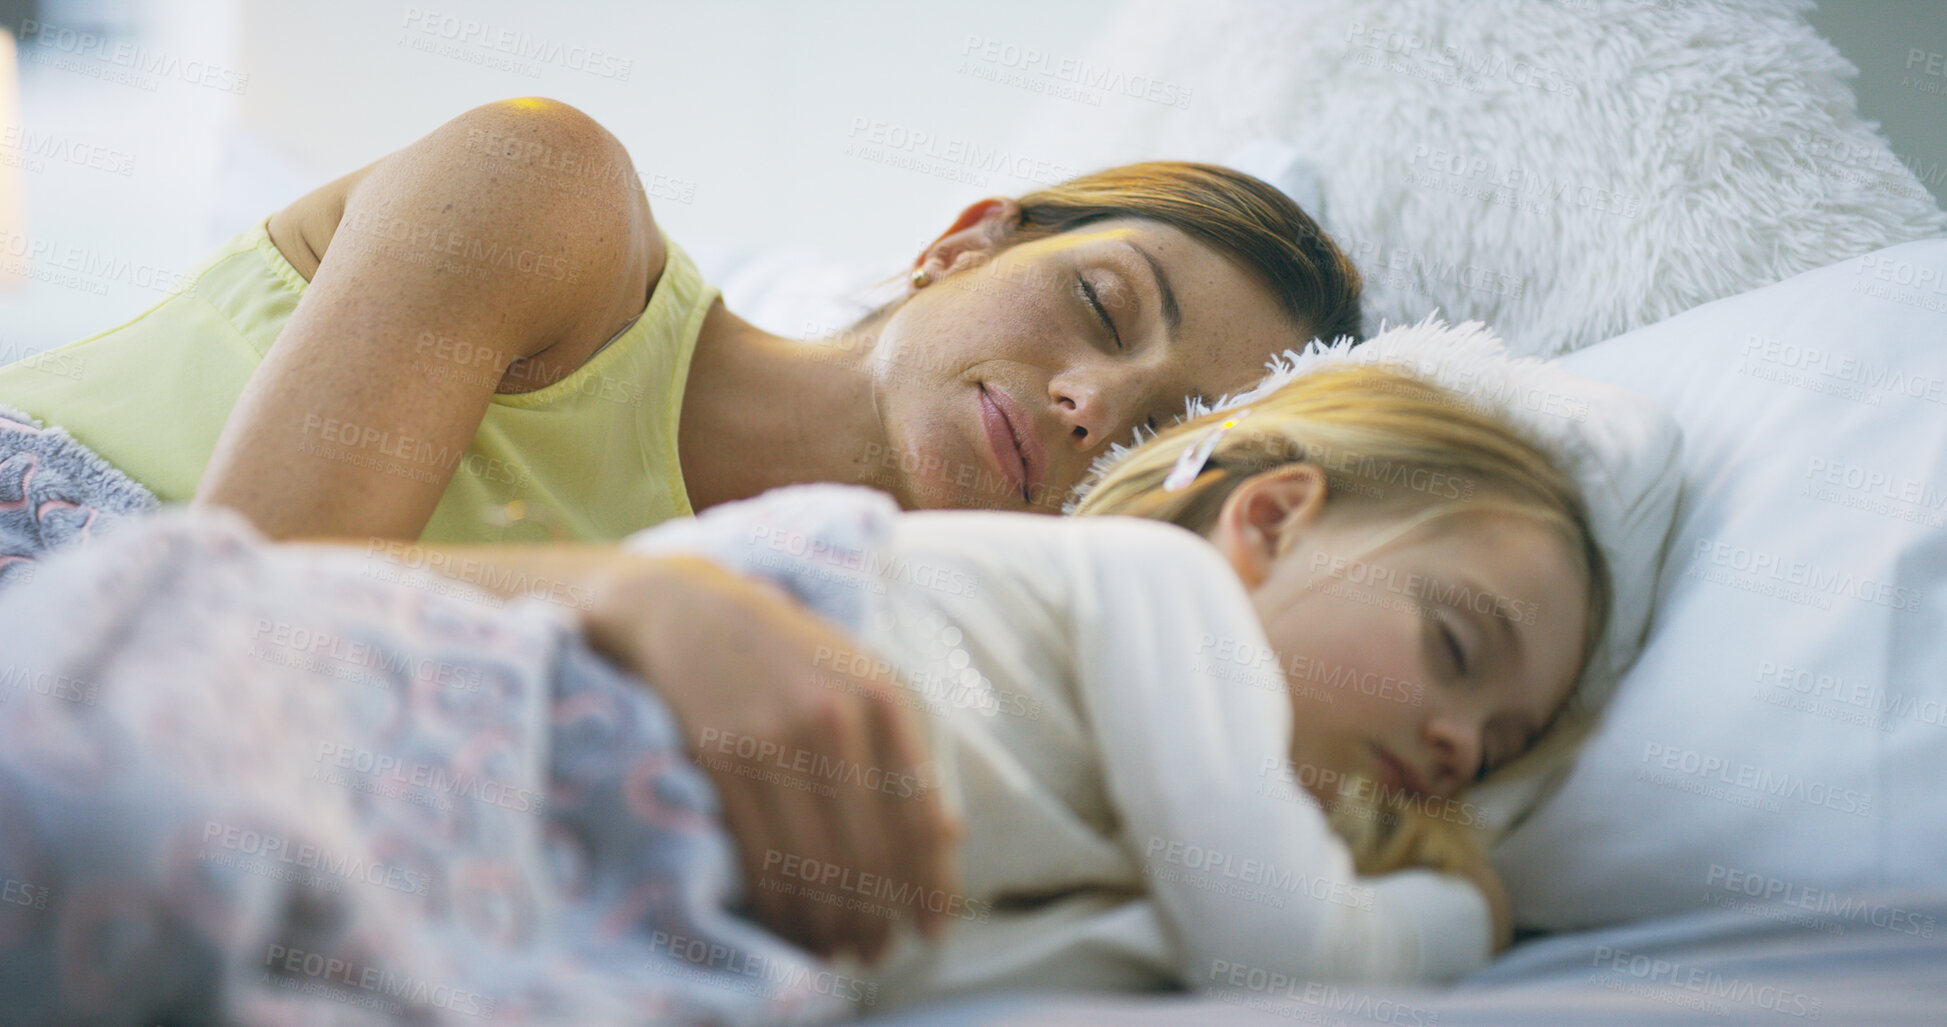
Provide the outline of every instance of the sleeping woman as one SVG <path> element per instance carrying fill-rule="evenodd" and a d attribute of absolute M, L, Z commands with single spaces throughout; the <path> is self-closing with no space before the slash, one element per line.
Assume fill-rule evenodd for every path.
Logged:
<path fill-rule="evenodd" d="M 269 546 L 229 514 L 190 511 L 128 527 L 0 596 L 0 647 L 24 653 L 27 690 L 0 708 L 0 869 L 34 901 L 0 907 L 0 972 L 21 1023 L 143 1022 L 342 1023 L 653 1023 L 814 1021 L 998 987 L 1225 989 L 1258 980 L 1428 981 L 1450 978 L 1484 962 L 1510 936 L 1504 896 L 1466 837 L 1465 788 L 1529 747 L 1571 691 L 1608 616 L 1608 575 L 1577 488 L 1541 451 L 1447 392 L 1391 370 L 1315 371 L 1232 410 L 1174 427 L 1111 466 L 1083 500 L 1082 518 L 1041 518 L 980 512 L 903 512 L 883 494 L 827 485 L 782 490 L 603 547 L 480 547 L 473 554 L 510 575 L 550 575 L 586 592 L 580 609 L 529 601 L 498 608 L 479 592 L 342 547 Z M 761 578 L 856 636 L 868 649 L 823 653 L 821 686 L 842 691 L 891 666 L 926 725 L 934 759 L 905 767 L 769 749 L 722 718 L 737 699 L 690 683 L 733 648 L 694 619 L 714 601 L 697 564 L 731 582 Z M 717 799 L 685 752 L 781 783 L 780 796 L 842 792 L 854 806 L 909 807 L 937 792 L 962 825 L 962 879 L 935 886 L 885 844 L 863 862 L 830 862 L 720 825 Z M 820 962 L 742 918 L 785 890 L 812 896 L 830 928 L 862 910 L 883 929 L 851 946 L 877 960 Z M 1391 697 L 1318 686 L 1318 666 L 1340 681 L 1376 674 L 1403 684 Z M 1409 486 L 1431 473 L 1469 484 L 1462 499 Z"/>
<path fill-rule="evenodd" d="M 1017 198 L 974 203 L 914 259 L 904 295 L 837 340 L 811 345 L 763 332 L 729 312 L 683 251 L 660 231 L 622 144 L 583 113 L 555 101 L 526 97 L 465 112 L 413 144 L 320 188 L 241 233 L 186 277 L 187 287 L 127 324 L 63 348 L 88 370 L 76 379 L 41 373 L 31 361 L 0 369 L 0 404 L 66 431 L 167 503 L 194 500 L 238 509 L 269 537 L 380 537 L 433 542 L 602 541 L 781 485 L 814 481 L 874 485 L 906 507 L 1057 511 L 1094 457 L 1141 426 L 1179 415 L 1185 396 L 1236 390 L 1258 377 L 1269 354 L 1308 340 L 1356 334 L 1359 278 L 1350 261 L 1307 215 L 1271 186 L 1221 167 L 1155 162 L 1103 171 Z"/>

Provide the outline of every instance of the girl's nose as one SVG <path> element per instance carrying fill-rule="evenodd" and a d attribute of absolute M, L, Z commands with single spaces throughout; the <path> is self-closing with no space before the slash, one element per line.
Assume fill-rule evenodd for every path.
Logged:
<path fill-rule="evenodd" d="M 1428 784 L 1443 795 L 1449 796 L 1473 782 L 1480 768 L 1483 729 L 1478 719 L 1464 710 L 1453 709 L 1438 712 L 1428 717 L 1424 727 L 1424 737 L 1434 751 L 1436 762 L 1436 778 Z"/>

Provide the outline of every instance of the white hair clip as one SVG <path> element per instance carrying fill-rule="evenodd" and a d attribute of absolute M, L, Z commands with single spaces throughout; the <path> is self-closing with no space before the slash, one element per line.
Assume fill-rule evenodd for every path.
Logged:
<path fill-rule="evenodd" d="M 1233 413 L 1220 424 L 1212 428 L 1196 445 L 1185 450 L 1163 482 L 1162 487 L 1165 492 L 1176 492 L 1189 487 L 1202 472 L 1208 460 L 1223 437 L 1244 417 L 1251 411 L 1248 407 Z"/>

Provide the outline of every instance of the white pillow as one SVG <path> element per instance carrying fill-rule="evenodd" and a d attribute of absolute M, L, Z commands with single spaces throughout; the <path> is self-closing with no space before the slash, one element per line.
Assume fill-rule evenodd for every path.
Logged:
<path fill-rule="evenodd" d="M 1298 149 L 1323 173 L 1323 224 L 1359 263 L 1367 279 L 1367 325 L 1409 323 L 1433 311 L 1490 324 L 1520 353 L 1559 354 L 1839 259 L 1947 231 L 1947 215 L 1857 109 L 1848 80 L 1858 72 L 1805 22 L 1803 0 L 1503 0 L 1494 4 L 1429 0 L 1142 0 L 1123 7 L 1085 63 L 1092 69 L 1184 84 L 1190 98 L 1184 108 L 1154 103 L 1109 105 L 1080 118 L 1056 103 L 1024 126 L 1011 148 L 1084 169 L 1158 157 L 1222 160 L 1253 139 L 1273 138 Z"/>
<path fill-rule="evenodd" d="M 1947 264 L 1947 239 L 1888 248 L 1709 305 L 1588 349 L 1560 362 L 1568 370 L 1642 392 L 1666 406 L 1683 428 L 1685 484 L 1667 560 L 1656 583 L 1655 618 L 1640 659 L 1624 678 L 1560 790 L 1498 846 L 1493 857 L 1510 885 L 1519 923 L 1561 931 L 1710 907 L 1783 900 L 1782 914 L 1841 930 L 1918 931 L 1923 925 L 1900 911 L 1852 901 L 1846 893 L 1893 887 L 1947 887 L 1947 618 Z"/>
<path fill-rule="evenodd" d="M 883 266 L 843 260 L 810 245 L 785 245 L 719 263 L 708 270 L 708 280 L 719 286 L 725 305 L 745 320 L 765 330 L 800 339 L 822 338 L 840 333 L 898 295 L 905 281 L 902 263 L 910 264 L 913 254 L 895 255 Z"/>

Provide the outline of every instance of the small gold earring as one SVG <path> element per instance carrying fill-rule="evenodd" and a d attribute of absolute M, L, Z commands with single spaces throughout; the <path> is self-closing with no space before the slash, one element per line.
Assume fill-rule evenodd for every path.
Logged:
<path fill-rule="evenodd" d="M 929 271 L 923 268 L 917 268 L 912 272 L 910 277 L 913 287 L 918 288 L 923 288 L 932 281 L 932 277 Z"/>

